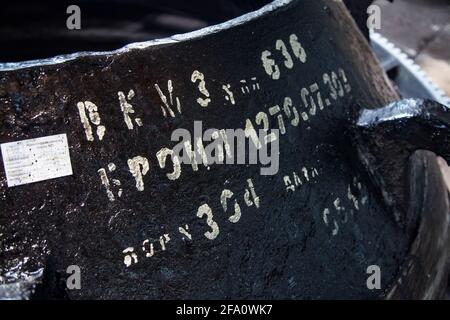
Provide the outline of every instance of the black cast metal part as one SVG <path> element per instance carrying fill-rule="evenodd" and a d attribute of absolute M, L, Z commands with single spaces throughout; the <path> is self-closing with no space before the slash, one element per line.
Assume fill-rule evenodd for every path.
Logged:
<path fill-rule="evenodd" d="M 67 134 L 73 175 L 9 188 L 4 170 L 0 171 L 0 296 L 34 298 L 196 298 L 439 298 L 447 275 L 448 221 L 448 197 L 433 154 L 414 151 L 424 149 L 448 156 L 448 110 L 432 102 L 414 100 L 399 102 L 404 113 L 389 103 L 399 99 L 374 57 L 369 46 L 341 1 L 276 1 L 252 13 L 211 28 L 163 40 L 132 45 L 112 53 L 89 53 L 25 63 L 0 65 L 0 143 L 60 134 Z M 162 169 L 157 158 L 158 151 L 175 146 L 170 134 L 179 127 L 193 132 L 194 121 L 202 121 L 203 128 L 245 128 L 249 122 L 259 130 L 267 120 L 270 128 L 280 129 L 280 167 L 277 175 L 261 176 L 260 165 L 199 165 L 197 172 L 188 164 L 181 165 L 181 175 L 174 180 L 168 179 L 174 165 L 169 156 Z M 138 156 L 148 159 L 149 169 L 144 173 L 142 191 L 138 190 L 128 161 Z M 378 265 L 382 271 L 381 290 L 369 290 L 366 283 L 369 265 Z M 81 290 L 66 289 L 67 266 L 81 267 Z M 79 118 L 88 102 L 96 104 L 99 117 L 87 119 L 92 135 Z M 225 189 L 232 192 L 226 211 L 220 199 Z M 131 129 L 123 110 L 132 106 Z M 101 182 L 100 171 L 108 175 L 109 187 Z M 36 290 L 28 289 L 29 283 L 38 283 Z M 237 220 L 235 202 L 242 212 Z"/>

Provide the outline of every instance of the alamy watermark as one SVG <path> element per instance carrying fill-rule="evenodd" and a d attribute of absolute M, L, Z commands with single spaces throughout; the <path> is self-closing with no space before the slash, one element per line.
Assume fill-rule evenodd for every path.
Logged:
<path fill-rule="evenodd" d="M 79 6 L 77 5 L 71 5 L 67 7 L 66 12 L 69 16 L 66 21 L 66 23 L 67 29 L 72 30 L 80 30 L 81 28 L 81 10 Z"/>
<path fill-rule="evenodd" d="M 367 28 L 370 30 L 380 30 L 381 28 L 381 8 L 377 5 L 372 5 L 367 8 L 368 19 L 367 20 Z"/>
<path fill-rule="evenodd" d="M 369 267 L 368 265 L 366 272 L 369 276 L 366 281 L 366 285 L 369 290 L 373 290 L 375 289 L 380 290 L 381 288 L 381 270 L 379 266 L 377 265 L 370 265 Z"/>
<path fill-rule="evenodd" d="M 66 269 L 66 273 L 70 275 L 66 278 L 66 285 L 67 289 L 72 290 L 77 289 L 75 290 L 80 290 L 81 288 L 81 270 L 79 266 L 77 265 L 71 265 Z"/>
<path fill-rule="evenodd" d="M 278 173 L 279 167 L 279 129 L 265 130 L 255 130 L 254 128 L 238 129 L 208 129 L 203 131 L 202 121 L 194 121 L 194 136 L 186 129 L 181 128 L 174 130 L 171 136 L 171 141 L 178 142 L 171 150 L 164 150 L 159 152 L 159 157 L 163 157 L 163 151 L 170 152 L 172 161 L 177 164 L 187 164 L 192 166 L 195 172 L 198 170 L 198 166 L 203 164 L 206 167 L 216 164 L 238 165 L 245 164 L 256 165 L 261 164 L 260 175 L 274 175 Z"/>

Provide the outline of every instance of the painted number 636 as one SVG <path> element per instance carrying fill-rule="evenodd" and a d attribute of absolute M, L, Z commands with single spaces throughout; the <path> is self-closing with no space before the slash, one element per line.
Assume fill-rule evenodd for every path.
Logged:
<path fill-rule="evenodd" d="M 272 56 L 272 51 L 266 50 L 261 53 L 261 60 L 266 73 L 274 80 L 278 80 L 280 77 L 280 67 Z M 298 59 L 301 63 L 305 63 L 307 56 L 305 51 L 295 34 L 291 34 L 289 37 L 289 43 L 291 51 L 294 57 Z M 294 65 L 294 60 L 286 45 L 282 39 L 278 39 L 275 44 L 275 49 L 280 52 L 283 57 L 284 61 L 283 61 L 285 68 L 292 69 Z"/>

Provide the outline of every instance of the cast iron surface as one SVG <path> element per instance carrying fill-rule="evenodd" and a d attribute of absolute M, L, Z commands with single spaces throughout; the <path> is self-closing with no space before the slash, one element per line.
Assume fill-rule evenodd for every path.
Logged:
<path fill-rule="evenodd" d="M 3 283 L 22 281 L 43 267 L 44 276 L 36 294 L 44 297 L 87 298 L 370 298 L 385 296 L 392 291 L 416 235 L 419 213 L 406 220 L 404 196 L 406 173 L 387 187 L 398 201 L 387 205 L 378 180 L 373 178 L 358 156 L 359 149 L 354 129 L 359 110 L 383 106 L 399 98 L 386 80 L 369 47 L 341 2 L 321 1 L 276 1 L 258 13 L 208 31 L 135 46 L 108 54 L 80 56 L 21 67 L 8 65 L 0 74 L 0 143 L 64 133 L 68 136 L 73 176 L 8 188 L 4 171 L 0 171 L 0 274 Z M 155 154 L 163 147 L 173 147 L 170 137 L 174 129 L 185 128 L 192 132 L 194 121 L 203 121 L 203 128 L 244 128 L 248 118 L 257 127 L 255 117 L 260 111 L 267 114 L 271 128 L 279 128 L 278 117 L 269 115 L 269 108 L 282 105 L 289 96 L 299 113 L 305 112 L 309 120 L 301 117 L 297 126 L 292 125 L 293 113 L 281 113 L 287 132 L 280 136 L 280 170 L 275 176 L 260 176 L 260 165 L 214 165 L 194 171 L 190 165 L 182 165 L 182 175 L 173 182 L 165 175 L 173 170 L 171 161 L 161 170 Z M 76 104 L 85 100 L 95 103 L 106 131 L 103 140 L 87 141 Z M 126 161 L 136 156 L 147 157 L 151 168 L 144 176 L 145 190 L 137 191 Z M 119 90 L 127 94 L 132 89 L 136 95 L 130 100 L 135 112 L 131 117 L 142 119 L 143 125 L 127 129 L 118 99 Z M 118 168 L 107 176 L 121 181 L 122 197 L 114 188 L 115 201 L 109 200 L 97 172 L 112 162 Z M 156 83 L 168 97 L 168 80 L 172 81 L 174 99 L 179 97 L 182 112 L 164 118 Z M 242 216 L 236 224 L 229 221 L 232 204 L 225 213 L 219 200 L 224 188 L 232 191 L 242 210 Z M 78 264 L 82 272 L 82 290 L 66 290 L 65 285 L 66 267 Z M 213 241 L 204 236 L 210 229 L 206 217 L 197 218 L 197 209 L 206 203 L 211 209 L 220 232 Z M 195 69 L 203 73 L 211 101 L 206 108 L 196 103 L 199 97 L 205 98 L 190 78 Z M 382 267 L 382 290 L 368 290 L 366 268 L 374 264 Z M 280 70 L 280 79 L 273 80 L 262 65 L 261 54 L 268 49 Z M 288 42 L 292 33 L 297 36 L 306 53 L 305 63 L 295 57 Z M 250 178 L 259 200 L 259 209 L 254 198 L 250 207 L 244 200 Z M 277 40 L 284 40 L 294 64 L 287 68 Z M 325 107 L 319 108 L 317 93 L 310 92 L 302 101 L 302 87 L 312 92 L 316 82 Z M 385 155 L 400 165 L 407 165 L 407 149 L 399 159 L 396 154 Z M 285 183 L 285 176 L 294 182 L 294 171 L 303 182 L 290 189 Z M 229 84 L 234 94 L 235 104 L 225 98 L 223 86 Z M 136 257 L 128 267 L 123 263 L 131 246 Z M 335 72 L 339 80 L 329 85 L 323 76 Z M 154 244 L 154 255 L 146 258 L 150 243 Z M 241 90 L 242 80 L 247 80 L 250 90 Z M 311 97 L 317 105 L 316 113 L 311 113 Z M 191 239 L 179 232 L 187 226 Z M 261 90 L 251 85 L 255 76 Z M 381 172 L 382 177 L 389 177 L 392 172 Z"/>
<path fill-rule="evenodd" d="M 448 148 L 450 137 L 449 131 L 450 117 L 449 108 L 434 101 L 419 99 L 405 99 L 375 110 L 363 110 L 358 120 L 355 134 L 357 147 L 360 158 L 380 190 L 385 203 L 394 213 L 396 218 L 407 230 L 416 235 L 407 258 L 403 264 L 402 272 L 388 296 L 389 298 L 404 299 L 429 299 L 443 296 L 447 287 L 449 255 L 448 251 L 449 207 L 447 191 L 434 154 L 427 150 L 431 150 L 448 161 L 450 160 Z"/>

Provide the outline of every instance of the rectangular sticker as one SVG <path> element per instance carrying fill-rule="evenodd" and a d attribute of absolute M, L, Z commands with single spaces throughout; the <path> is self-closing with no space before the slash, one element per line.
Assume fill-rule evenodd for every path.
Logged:
<path fill-rule="evenodd" d="M 10 187 L 72 175 L 72 169 L 66 133 L 56 135 L 1 144 L 1 150 L 8 186 Z"/>

